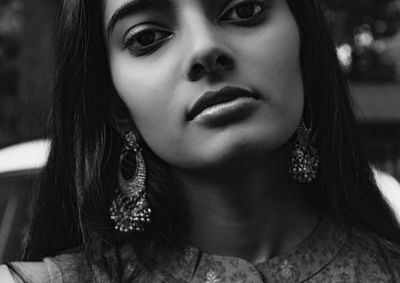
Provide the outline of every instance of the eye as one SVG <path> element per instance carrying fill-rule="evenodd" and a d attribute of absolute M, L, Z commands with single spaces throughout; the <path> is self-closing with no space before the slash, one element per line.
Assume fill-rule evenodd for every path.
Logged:
<path fill-rule="evenodd" d="M 267 5 L 267 1 L 248 1 L 238 0 L 240 1 L 235 1 L 231 4 L 225 10 L 221 19 L 224 22 L 242 24 L 251 24 L 252 20 L 257 20 L 263 13 Z"/>
<path fill-rule="evenodd" d="M 162 46 L 173 34 L 166 30 L 152 26 L 146 25 L 142 25 L 140 26 L 136 26 L 130 29 L 126 34 L 123 41 L 123 47 L 129 50 L 132 54 L 136 56 L 140 56 L 154 52 L 158 48 Z"/>

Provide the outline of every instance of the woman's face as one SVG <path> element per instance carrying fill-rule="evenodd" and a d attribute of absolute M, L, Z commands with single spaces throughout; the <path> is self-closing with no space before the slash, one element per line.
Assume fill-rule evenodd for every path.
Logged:
<path fill-rule="evenodd" d="M 303 90 L 299 57 L 300 41 L 296 23 L 285 0 L 105 0 L 104 28 L 113 82 L 118 93 L 129 109 L 133 120 L 142 138 L 157 155 L 171 166 L 190 169 L 207 168 L 246 156 L 259 156 L 278 149 L 287 142 L 294 133 L 299 123 L 303 107 Z"/>

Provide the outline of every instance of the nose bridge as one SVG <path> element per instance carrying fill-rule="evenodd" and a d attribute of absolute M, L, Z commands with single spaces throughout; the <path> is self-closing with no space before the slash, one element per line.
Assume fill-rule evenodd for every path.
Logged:
<path fill-rule="evenodd" d="M 201 7 L 192 5 L 187 5 L 187 10 L 181 13 L 182 17 L 181 21 L 182 29 L 182 37 L 185 42 L 184 47 L 184 73 L 190 80 L 194 80 L 200 78 L 205 74 L 212 71 L 219 71 L 231 69 L 234 65 L 233 55 L 223 37 L 219 34 L 218 29 L 206 13 Z"/>
<path fill-rule="evenodd" d="M 183 36 L 187 41 L 186 47 L 188 48 L 197 50 L 203 48 L 209 48 L 216 44 L 217 37 L 215 33 L 215 29 L 210 21 L 207 17 L 203 8 L 199 6 L 187 5 L 186 11 L 182 13 L 182 18 Z"/>

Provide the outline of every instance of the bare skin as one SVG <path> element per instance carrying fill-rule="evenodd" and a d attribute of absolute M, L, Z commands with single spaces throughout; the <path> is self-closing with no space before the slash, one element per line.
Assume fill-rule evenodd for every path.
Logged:
<path fill-rule="evenodd" d="M 296 23 L 285 0 L 239 0 L 227 1 L 185 0 L 149 1 L 139 9 L 131 9 L 119 18 L 117 11 L 129 4 L 130 0 L 106 0 L 104 26 L 112 78 L 116 90 L 130 111 L 133 123 L 131 129 L 170 167 L 172 176 L 187 202 L 186 210 L 190 227 L 190 243 L 204 252 L 239 257 L 254 263 L 268 259 L 296 245 L 310 233 L 318 221 L 318 215 L 303 196 L 303 188 L 292 181 L 288 173 L 291 145 L 290 139 L 294 135 L 302 114 L 304 97 L 300 64 L 300 37 Z M 253 102 L 246 116 L 215 126 L 210 121 L 218 120 L 218 115 L 199 115 L 200 119 L 187 119 L 187 111 L 205 93 L 234 85 L 258 94 L 258 100 Z M 233 111 L 221 111 L 229 116 Z"/>
<path fill-rule="evenodd" d="M 134 123 L 129 126 L 155 153 L 169 165 L 175 182 L 186 200 L 186 211 L 190 225 L 189 238 L 190 244 L 207 253 L 243 258 L 253 264 L 264 261 L 297 245 L 309 235 L 318 222 L 319 215 L 306 199 L 303 192 L 306 188 L 293 182 L 287 172 L 291 148 L 290 138 L 294 135 L 300 120 L 304 98 L 299 59 L 300 40 L 297 27 L 285 0 L 217 0 L 213 1 L 192 0 L 148 1 L 154 3 L 149 7 L 131 12 L 115 23 L 115 29 L 106 31 L 107 23 L 116 10 L 131 0 L 105 0 L 105 28 L 111 71 L 115 88 L 130 111 Z M 228 85 L 234 85 L 255 91 L 261 96 L 248 118 L 226 124 L 222 127 L 211 127 L 196 120 L 190 121 L 185 120 L 186 111 L 204 92 L 217 90 Z M 23 263 L 24 269 L 48 280 L 47 266 L 43 263 Z M 0 266 L 0 282 L 14 282 L 5 266 Z M 239 17 L 236 7 L 247 5 Z M 204 71 L 195 73 L 195 65 Z M 120 42 L 131 42 L 124 48 Z"/>
<path fill-rule="evenodd" d="M 173 170 L 177 184 L 181 187 L 181 191 L 187 201 L 186 209 L 190 231 L 189 238 L 190 244 L 209 254 L 238 257 L 246 260 L 254 264 L 264 261 L 292 248 L 297 245 L 309 235 L 317 224 L 319 217 L 318 213 L 303 195 L 304 187 L 287 178 L 286 173 L 287 163 L 277 156 L 274 165 L 268 168 L 264 162 L 244 161 L 236 168 L 230 166 L 218 172 L 203 172 L 199 174 Z M 290 150 L 289 143 L 282 151 Z"/>

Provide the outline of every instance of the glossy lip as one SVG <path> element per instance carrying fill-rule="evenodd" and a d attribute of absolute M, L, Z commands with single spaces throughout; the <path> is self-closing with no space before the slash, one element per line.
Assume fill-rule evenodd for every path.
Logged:
<path fill-rule="evenodd" d="M 210 91 L 205 93 L 192 105 L 187 113 L 186 117 L 188 121 L 197 120 L 201 116 L 219 116 L 220 112 L 225 112 L 236 111 L 240 110 L 249 104 L 249 102 L 260 99 L 255 93 L 242 88 L 229 86 L 223 88 L 218 91 Z"/>

